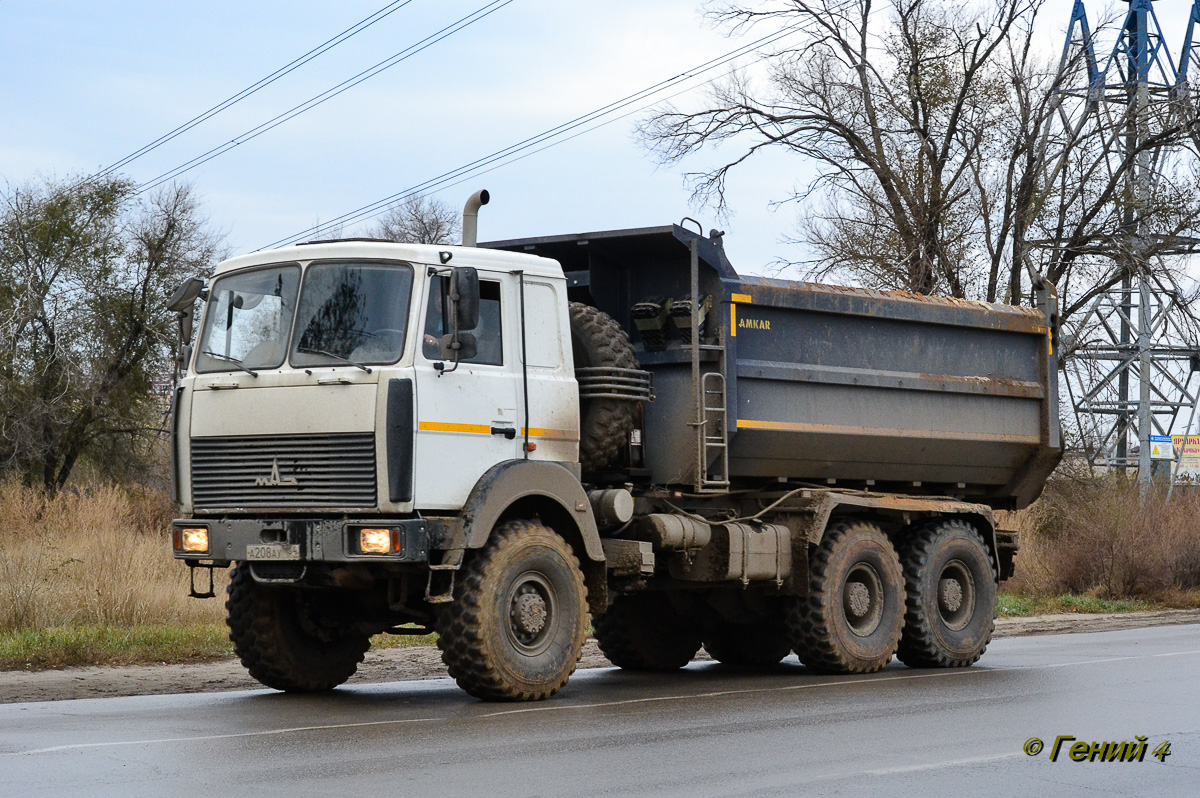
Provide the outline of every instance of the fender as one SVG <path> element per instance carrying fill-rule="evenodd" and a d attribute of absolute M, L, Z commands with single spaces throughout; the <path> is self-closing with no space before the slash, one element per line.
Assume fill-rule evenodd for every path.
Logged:
<path fill-rule="evenodd" d="M 518 500 L 533 497 L 553 501 L 575 525 L 588 558 L 595 562 L 603 562 L 604 556 L 597 525 L 586 492 L 573 473 L 559 463 L 545 461 L 511 460 L 494 465 L 476 483 L 464 505 L 458 521 L 462 533 L 453 537 L 464 542 L 467 549 L 484 547 L 500 516 Z"/>
<path fill-rule="evenodd" d="M 835 509 L 845 506 L 852 506 L 893 513 L 901 517 L 910 515 L 923 516 L 956 516 L 970 519 L 979 530 L 999 569 L 1002 562 L 995 529 L 996 525 L 992 510 L 989 506 L 948 499 L 887 495 L 865 495 L 833 492 L 822 493 L 813 509 L 811 519 L 804 530 L 805 538 L 814 545 L 819 543 Z"/>

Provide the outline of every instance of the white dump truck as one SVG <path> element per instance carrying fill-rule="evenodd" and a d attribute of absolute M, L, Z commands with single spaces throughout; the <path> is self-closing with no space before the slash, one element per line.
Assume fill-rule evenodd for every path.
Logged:
<path fill-rule="evenodd" d="M 232 568 L 226 608 L 235 652 L 260 683 L 285 691 L 330 690 L 352 676 L 375 634 L 436 634 L 448 671 L 469 694 L 492 700 L 540 700 L 562 689 L 576 666 L 591 615 L 599 645 L 614 665 L 637 670 L 679 669 L 703 647 L 719 661 L 748 668 L 774 665 L 791 652 L 821 672 L 860 673 L 880 669 L 896 656 L 913 667 L 963 666 L 978 660 L 990 639 L 998 579 L 1012 573 L 1016 534 L 996 528 L 992 510 L 1021 508 L 1035 499 L 1061 454 L 1056 387 L 1054 286 L 1037 283 L 1035 307 L 1016 307 L 737 276 L 724 253 L 720 237 L 680 225 L 475 244 L 475 218 L 486 191 L 467 204 L 463 246 L 426 246 L 357 239 L 316 242 L 236 257 L 185 283 L 170 301 L 180 325 L 179 378 L 173 401 L 174 554 L 192 568 L 192 595 L 212 597 L 212 568 Z"/>

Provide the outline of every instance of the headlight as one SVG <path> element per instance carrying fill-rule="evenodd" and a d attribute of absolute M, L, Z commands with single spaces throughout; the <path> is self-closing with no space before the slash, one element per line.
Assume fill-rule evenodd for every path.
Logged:
<path fill-rule="evenodd" d="M 391 552 L 392 546 L 392 530 L 387 528 L 362 528 L 359 532 L 359 551 L 363 554 L 387 554 Z"/>
<path fill-rule="evenodd" d="M 209 537 L 207 528 L 183 528 L 177 530 L 177 548 L 185 553 L 206 553 L 209 549 Z"/>

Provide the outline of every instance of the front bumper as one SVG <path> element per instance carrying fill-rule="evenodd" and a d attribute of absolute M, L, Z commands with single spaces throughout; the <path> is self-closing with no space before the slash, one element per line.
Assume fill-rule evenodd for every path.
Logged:
<path fill-rule="evenodd" d="M 424 519 L 308 519 L 286 518 L 264 519 L 222 518 L 193 518 L 173 520 L 174 558 L 194 563 L 203 562 L 224 565 L 234 561 L 244 562 L 351 563 L 427 563 L 429 555 L 429 532 Z M 363 554 L 358 552 L 356 543 L 362 527 L 380 528 L 385 527 L 394 530 L 392 551 L 385 554 Z M 202 552 L 182 551 L 180 529 L 207 529 L 208 549 Z"/>

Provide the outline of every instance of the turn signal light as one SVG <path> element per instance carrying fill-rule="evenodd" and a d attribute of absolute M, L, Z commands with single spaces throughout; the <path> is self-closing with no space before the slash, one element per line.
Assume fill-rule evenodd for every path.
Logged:
<path fill-rule="evenodd" d="M 362 528 L 359 534 L 359 551 L 364 554 L 389 554 L 392 546 L 392 530 L 385 528 Z"/>
<path fill-rule="evenodd" d="M 207 528 L 184 528 L 178 530 L 179 538 L 178 537 L 179 544 L 177 548 L 186 553 L 206 553 L 209 549 L 209 538 Z"/>

